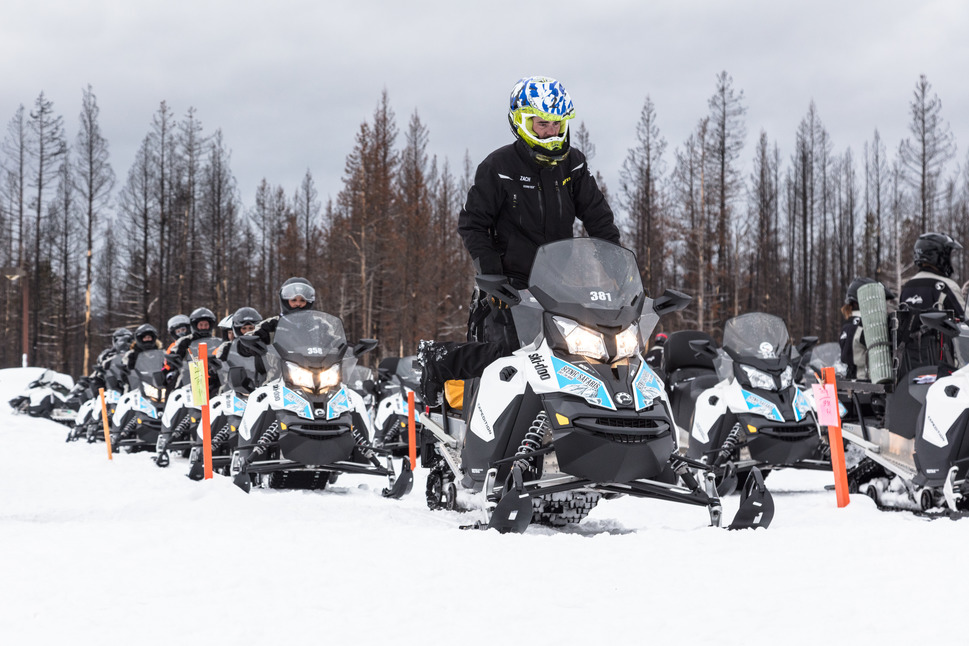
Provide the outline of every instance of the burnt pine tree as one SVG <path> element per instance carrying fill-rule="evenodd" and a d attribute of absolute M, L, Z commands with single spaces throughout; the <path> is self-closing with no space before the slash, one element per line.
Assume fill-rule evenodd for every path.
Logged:
<path fill-rule="evenodd" d="M 99 121 L 99 108 L 92 89 L 89 84 L 83 92 L 79 126 L 74 148 L 74 179 L 81 210 L 81 217 L 85 234 L 85 265 L 84 282 L 85 288 L 82 369 L 85 375 L 90 371 L 92 332 L 92 297 L 94 244 L 98 230 L 105 219 L 107 208 L 115 182 L 115 176 L 109 161 L 108 143 L 102 133 Z"/>
<path fill-rule="evenodd" d="M 711 195 L 712 219 L 715 224 L 716 262 L 714 317 L 722 322 L 730 309 L 737 314 L 737 287 L 731 225 L 736 207 L 736 199 L 743 189 L 743 181 L 737 161 L 743 148 L 746 135 L 745 117 L 746 109 L 743 103 L 743 91 L 735 91 L 732 78 L 724 71 L 717 76 L 715 92 L 708 101 L 709 113 L 709 135 L 707 139 L 706 162 L 707 181 Z"/>
<path fill-rule="evenodd" d="M 663 200 L 660 187 L 665 169 L 663 155 L 667 144 L 657 127 L 655 108 L 651 98 L 647 95 L 637 123 L 635 145 L 629 149 L 620 173 L 619 199 L 628 215 L 628 245 L 637 257 L 644 284 L 649 294 L 655 294 L 665 280 L 664 272 L 665 246 L 666 235 L 663 229 Z"/>
<path fill-rule="evenodd" d="M 40 329 L 40 319 L 44 315 L 43 306 L 44 300 L 36 296 L 41 293 L 42 275 L 49 273 L 50 261 L 42 256 L 42 245 L 46 232 L 43 223 L 47 206 L 45 191 L 57 178 L 57 169 L 67 151 L 62 117 L 54 113 L 53 103 L 41 92 L 35 102 L 28 121 L 30 136 L 28 149 L 31 162 L 29 186 L 34 191 L 31 206 L 34 213 L 34 223 L 31 283 L 30 315 L 31 321 L 30 364 L 35 366 Z"/>
<path fill-rule="evenodd" d="M 928 79 L 923 73 L 916 84 L 910 106 L 911 121 L 908 127 L 912 137 L 903 141 L 900 148 L 900 157 L 905 170 L 905 180 L 915 193 L 915 199 L 918 211 L 918 228 L 921 233 L 935 227 L 934 216 L 939 196 L 940 179 L 945 165 L 955 154 L 955 142 L 948 125 L 941 117 L 942 102 L 936 94 L 932 94 Z"/>

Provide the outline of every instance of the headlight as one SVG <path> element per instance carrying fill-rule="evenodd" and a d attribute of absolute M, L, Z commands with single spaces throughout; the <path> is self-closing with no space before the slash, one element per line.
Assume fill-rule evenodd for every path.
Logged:
<path fill-rule="evenodd" d="M 339 364 L 335 364 L 328 369 L 321 372 L 319 376 L 319 388 L 327 388 L 335 386 L 340 383 L 340 377 Z"/>
<path fill-rule="evenodd" d="M 781 389 L 785 389 L 791 386 L 793 381 L 793 369 L 791 366 L 787 366 L 780 376 L 780 385 Z"/>
<path fill-rule="evenodd" d="M 605 342 L 601 333 L 588 329 L 569 319 L 553 316 L 553 321 L 561 332 L 566 340 L 568 352 L 574 355 L 579 355 L 601 361 L 607 360 Z"/>
<path fill-rule="evenodd" d="M 761 389 L 774 391 L 776 388 L 774 378 L 769 374 L 749 366 L 741 364 L 741 367 L 746 375 L 751 387 Z"/>
<path fill-rule="evenodd" d="M 638 326 L 634 323 L 625 329 L 616 336 L 617 355 L 616 359 L 632 356 L 638 352 L 639 348 L 639 341 Z"/>
<path fill-rule="evenodd" d="M 158 402 L 164 401 L 162 391 L 158 388 L 150 384 L 142 382 L 142 387 L 145 394 L 148 398 Z"/>
<path fill-rule="evenodd" d="M 295 386 L 314 391 L 315 387 L 314 373 L 310 370 L 301 367 L 291 362 L 286 362 L 287 369 L 290 380 Z"/>

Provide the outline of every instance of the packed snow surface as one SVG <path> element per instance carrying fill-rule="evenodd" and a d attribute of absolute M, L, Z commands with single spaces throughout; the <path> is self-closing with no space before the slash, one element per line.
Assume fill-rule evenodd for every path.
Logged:
<path fill-rule="evenodd" d="M 862 495 L 839 510 L 828 473 L 788 471 L 769 476 L 777 510 L 770 529 L 733 532 L 709 527 L 705 509 L 626 497 L 600 503 L 585 521 L 565 531 L 533 526 L 522 536 L 458 529 L 478 519 L 475 513 L 428 511 L 423 494 L 425 471 L 416 470 L 414 491 L 399 502 L 380 497 L 385 479 L 343 476 L 326 492 L 253 490 L 248 496 L 223 477 L 197 483 L 187 478 L 188 462 L 176 457 L 167 469 L 157 468 L 148 453 L 107 455 L 105 444 L 65 443 L 66 426 L 11 413 L 6 403 L 40 372 L 36 369 L 0 370 L 0 463 L 6 487 L 0 511 L 0 641 L 4 644 L 529 644 L 902 644 L 965 643 L 963 617 L 969 560 L 963 551 L 969 537 L 969 521 L 924 520 L 907 513 L 880 512 Z M 737 495 L 724 500 L 727 522 L 738 508 Z"/>

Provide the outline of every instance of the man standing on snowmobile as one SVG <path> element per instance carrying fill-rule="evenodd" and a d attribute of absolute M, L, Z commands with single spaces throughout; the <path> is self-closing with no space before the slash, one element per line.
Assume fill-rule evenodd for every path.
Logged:
<path fill-rule="evenodd" d="M 940 233 L 925 233 L 918 237 L 914 247 L 914 262 L 919 269 L 918 273 L 906 282 L 901 289 L 900 302 L 908 304 L 910 308 L 918 310 L 952 310 L 956 319 L 965 320 L 965 306 L 960 287 L 952 278 L 953 268 L 951 261 L 951 253 L 964 247 L 948 235 Z"/>
<path fill-rule="evenodd" d="M 492 152 L 478 167 L 464 207 L 459 215 L 458 230 L 471 256 L 477 274 L 504 274 L 513 287 L 525 288 L 538 247 L 546 243 L 572 237 L 575 218 L 581 220 L 590 236 L 601 238 L 618 244 L 620 238 L 613 214 L 588 167 L 584 153 L 571 147 L 568 122 L 576 115 L 571 99 L 562 84 L 551 78 L 537 76 L 520 79 L 511 92 L 508 117 L 515 141 Z M 476 293 L 470 309 L 468 340 L 500 343 L 505 354 L 519 348 L 517 334 L 507 306 L 496 298 Z"/>

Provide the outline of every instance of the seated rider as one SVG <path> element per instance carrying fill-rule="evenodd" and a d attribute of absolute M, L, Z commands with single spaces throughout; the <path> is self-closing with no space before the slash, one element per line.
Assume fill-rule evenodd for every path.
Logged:
<path fill-rule="evenodd" d="M 919 314 L 930 310 L 950 311 L 957 320 L 965 321 L 965 303 L 959 285 L 952 279 L 953 269 L 950 254 L 962 249 L 962 245 L 946 234 L 932 232 L 920 235 L 914 246 L 914 262 L 919 271 L 903 285 L 899 297 L 900 305 L 899 336 L 904 347 L 899 363 L 901 374 L 917 366 L 952 364 L 952 339 L 941 339 L 937 333 L 924 330 L 919 320 Z"/>
<path fill-rule="evenodd" d="M 279 298 L 281 310 L 279 315 L 262 320 L 242 339 L 238 349 L 243 356 L 251 356 L 265 354 L 272 343 L 281 317 L 287 316 L 295 312 L 312 309 L 315 302 L 315 290 L 306 278 L 299 277 L 291 277 L 284 282 L 279 291 Z"/>

